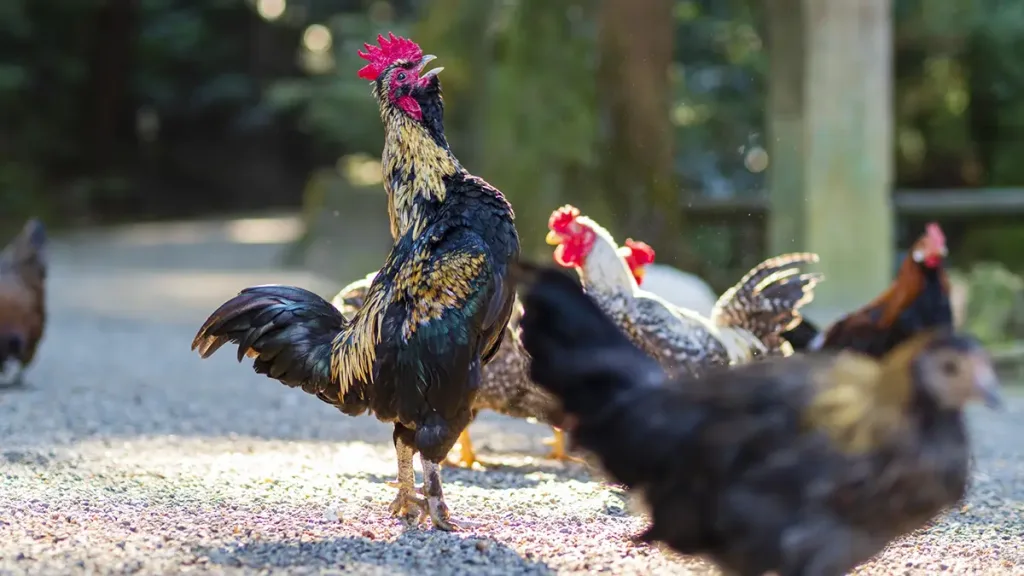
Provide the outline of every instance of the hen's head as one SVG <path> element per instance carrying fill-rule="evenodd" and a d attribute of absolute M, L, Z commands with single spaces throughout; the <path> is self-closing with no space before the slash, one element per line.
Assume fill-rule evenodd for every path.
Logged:
<path fill-rule="evenodd" d="M 546 237 L 546 242 L 556 247 L 554 254 L 555 261 L 562 266 L 569 268 L 582 268 L 591 254 L 599 235 L 595 228 L 596 224 L 588 218 L 582 216 L 578 208 L 566 204 L 553 212 L 548 221 L 549 232 Z M 628 239 L 625 247 L 619 249 L 618 254 L 627 264 L 638 284 L 642 282 L 645 266 L 654 261 L 654 250 L 644 243 Z"/>
<path fill-rule="evenodd" d="M 990 356 L 981 343 L 973 337 L 944 331 L 940 331 L 917 338 L 924 346 L 916 346 L 914 341 L 904 347 L 916 352 L 907 368 L 918 386 L 938 408 L 958 410 L 971 401 L 980 401 L 990 408 L 1001 408 L 1003 404 L 999 382 Z M 890 362 L 898 361 L 901 350 L 895 350 L 888 358 Z"/>
<path fill-rule="evenodd" d="M 426 65 L 437 57 L 430 55 L 424 55 L 422 49 L 412 41 L 389 33 L 389 38 L 378 35 L 376 47 L 365 43 L 365 52 L 359 50 L 358 55 L 369 63 L 358 71 L 359 77 L 374 83 L 374 93 L 384 111 L 394 111 L 405 115 L 417 122 L 423 122 L 432 114 L 439 114 L 441 109 L 441 91 L 437 74 L 444 68 L 436 68 L 423 72 Z"/>
<path fill-rule="evenodd" d="M 938 268 L 948 253 L 945 236 L 937 223 L 932 222 L 927 225 L 925 233 L 916 241 L 911 250 L 911 257 L 917 263 L 929 268 Z"/>

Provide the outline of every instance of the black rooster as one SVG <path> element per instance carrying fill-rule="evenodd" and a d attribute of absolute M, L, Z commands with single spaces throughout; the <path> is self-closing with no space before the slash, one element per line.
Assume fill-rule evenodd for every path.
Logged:
<path fill-rule="evenodd" d="M 721 368 L 696 379 L 668 381 L 658 364 L 634 346 L 575 283 L 556 270 L 529 271 L 521 325 L 523 344 L 532 357 L 531 376 L 561 399 L 572 424 L 572 441 L 595 454 L 610 477 L 643 495 L 653 522 L 640 539 L 664 542 L 680 553 L 708 556 L 730 573 L 747 576 L 773 571 L 782 576 L 840 576 L 881 550 L 890 540 L 914 530 L 966 494 L 970 456 L 962 416 L 963 404 L 976 397 L 998 406 L 998 384 L 990 361 L 976 340 L 946 332 L 919 334 L 879 361 L 851 351 L 777 358 L 733 368 Z"/>
<path fill-rule="evenodd" d="M 192 345 L 205 359 L 229 341 L 239 345 L 238 357 L 255 357 L 254 369 L 291 387 L 298 387 L 353 416 L 369 410 L 381 421 L 394 422 L 399 492 L 391 508 L 393 514 L 419 523 L 428 512 L 436 528 L 455 529 L 443 499 L 439 465 L 472 418 L 472 407 L 481 377 L 481 368 L 497 352 L 511 314 L 515 293 L 508 266 L 519 258 L 519 242 L 510 205 L 499 191 L 465 171 L 449 149 L 443 132 L 441 92 L 436 70 L 421 72 L 431 59 L 409 40 L 392 36 L 361 55 L 371 62 L 358 75 L 372 82 L 387 132 L 383 166 L 395 245 L 368 290 L 363 305 L 350 321 L 324 298 L 297 287 L 264 286 L 245 289 L 214 312 L 198 332 Z M 413 457 L 419 451 L 424 471 L 424 500 L 415 495 Z"/>

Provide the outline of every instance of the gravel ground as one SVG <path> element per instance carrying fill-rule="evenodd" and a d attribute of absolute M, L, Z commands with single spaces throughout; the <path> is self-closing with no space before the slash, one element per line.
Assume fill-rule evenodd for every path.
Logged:
<path fill-rule="evenodd" d="M 536 574 L 602 571 L 618 574 L 716 574 L 708 565 L 629 543 L 644 521 L 626 513 L 623 494 L 591 478 L 578 466 L 543 462 L 545 427 L 485 414 L 471 428 L 479 452 L 495 465 L 485 471 L 445 470 L 446 494 L 454 515 L 480 524 L 465 534 L 403 529 L 386 514 L 394 490 L 382 484 L 396 474 L 389 427 L 367 417 L 347 418 L 315 400 L 253 374 L 224 353 L 202 362 L 187 347 L 204 315 L 242 285 L 275 281 L 297 282 L 329 296 L 333 283 L 304 274 L 271 269 L 267 264 L 281 246 L 248 238 L 229 243 L 220 225 L 187 227 L 141 227 L 118 234 L 82 236 L 54 246 L 51 299 L 52 319 L 43 349 L 25 387 L 0 391 L 0 574 L 115 573 L 166 573 Z M 1024 400 L 1016 397 L 1006 414 L 972 412 L 979 468 L 969 503 L 916 536 L 897 543 L 857 574 L 1024 574 Z"/>

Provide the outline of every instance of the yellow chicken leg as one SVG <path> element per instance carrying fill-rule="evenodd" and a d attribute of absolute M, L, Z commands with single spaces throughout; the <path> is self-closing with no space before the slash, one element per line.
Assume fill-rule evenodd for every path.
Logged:
<path fill-rule="evenodd" d="M 565 434 L 561 429 L 552 427 L 554 435 L 553 438 L 544 440 L 544 443 L 552 446 L 552 450 L 547 456 L 547 458 L 562 461 L 583 462 L 580 458 L 575 457 L 568 454 L 565 447 Z"/>
<path fill-rule="evenodd" d="M 468 428 L 462 431 L 457 441 L 458 449 L 459 453 L 457 458 L 453 459 L 449 456 L 446 463 L 456 466 L 468 468 L 473 468 L 477 469 L 482 468 L 482 464 L 476 457 L 470 438 Z"/>

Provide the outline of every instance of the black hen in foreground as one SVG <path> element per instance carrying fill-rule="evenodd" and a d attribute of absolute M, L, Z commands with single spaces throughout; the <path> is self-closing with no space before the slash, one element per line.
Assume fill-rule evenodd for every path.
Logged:
<path fill-rule="evenodd" d="M 558 271 L 525 266 L 519 272 L 526 296 L 521 324 L 523 343 L 532 357 L 531 377 L 561 399 L 565 411 L 574 422 L 571 432 L 574 443 L 596 454 L 607 474 L 642 496 L 653 521 L 640 538 L 647 542 L 661 541 L 680 553 L 706 556 L 734 575 L 760 575 L 774 570 L 780 576 L 838 576 L 867 560 L 895 538 L 915 530 L 966 494 L 970 456 L 962 412 L 965 403 L 978 397 L 994 407 L 999 404 L 998 383 L 987 355 L 976 340 L 944 332 L 922 334 L 905 343 L 879 361 L 849 351 L 783 358 L 714 371 L 698 379 L 668 381 L 658 364 L 631 344 L 575 282 Z"/>

